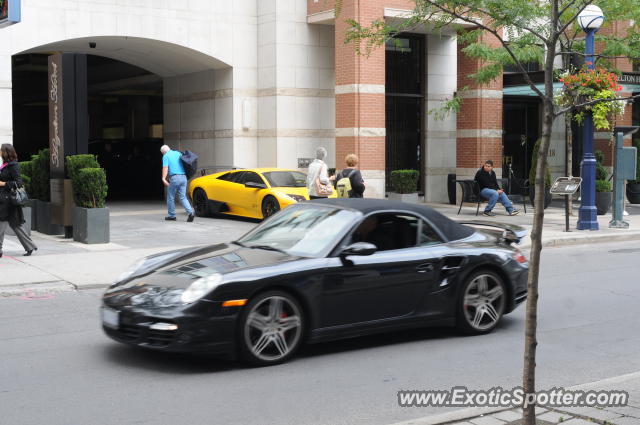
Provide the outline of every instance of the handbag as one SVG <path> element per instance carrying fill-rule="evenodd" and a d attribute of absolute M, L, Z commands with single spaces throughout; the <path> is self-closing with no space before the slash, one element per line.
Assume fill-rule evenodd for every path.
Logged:
<path fill-rule="evenodd" d="M 9 197 L 10 203 L 15 206 L 19 206 L 21 207 L 25 206 L 29 198 L 27 193 L 24 187 L 19 187 L 11 190 Z"/>
<path fill-rule="evenodd" d="M 316 187 L 316 191 L 318 196 L 330 196 L 333 192 L 333 186 L 330 184 L 325 184 L 320 181 L 319 177 L 322 172 L 323 167 L 321 167 L 315 180 Z M 327 165 L 323 165 L 324 168 Z"/>

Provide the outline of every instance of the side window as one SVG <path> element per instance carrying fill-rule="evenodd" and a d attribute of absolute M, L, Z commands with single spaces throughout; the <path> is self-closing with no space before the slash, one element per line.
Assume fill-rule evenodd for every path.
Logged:
<path fill-rule="evenodd" d="M 414 216 L 405 214 L 375 214 L 364 219 L 362 223 L 358 226 L 352 235 L 352 242 L 366 242 L 374 244 L 378 249 L 378 251 L 383 251 L 416 247 L 421 220 Z"/>
<path fill-rule="evenodd" d="M 241 183 L 243 179 L 243 177 L 245 173 L 244 171 L 241 171 L 233 173 L 230 179 L 228 180 L 231 182 L 237 183 Z"/>
<path fill-rule="evenodd" d="M 217 178 L 218 180 L 229 181 L 233 178 L 233 174 L 235 173 L 229 172 L 222 175 Z"/>
<path fill-rule="evenodd" d="M 245 172 L 243 178 L 241 182 L 242 184 L 249 183 L 257 183 L 264 184 L 263 180 L 257 173 L 253 172 Z"/>
<path fill-rule="evenodd" d="M 443 243 L 443 241 L 437 233 L 430 224 L 423 220 L 419 220 L 419 224 L 418 241 L 417 246 L 425 246 Z"/>

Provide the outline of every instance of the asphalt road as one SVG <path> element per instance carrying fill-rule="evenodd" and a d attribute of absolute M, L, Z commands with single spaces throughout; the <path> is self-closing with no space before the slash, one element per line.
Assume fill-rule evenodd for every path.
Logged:
<path fill-rule="evenodd" d="M 512 387 L 521 383 L 524 311 L 522 306 L 506 318 L 493 334 L 477 337 L 463 337 L 448 329 L 426 329 L 310 346 L 290 363 L 268 368 L 248 368 L 235 363 L 185 355 L 170 355 L 131 348 L 108 340 L 99 328 L 98 310 L 100 291 L 86 291 L 78 293 L 63 293 L 51 298 L 0 298 L 0 424 L 14 425 L 215 424 L 386 424 L 442 412 L 439 408 L 398 408 L 396 392 L 401 389 L 447 389 L 460 384 L 475 389 L 488 389 L 497 385 Z M 551 248 L 544 250 L 539 319 L 538 389 L 573 385 L 640 370 L 639 259 L 640 241 L 579 247 Z"/>

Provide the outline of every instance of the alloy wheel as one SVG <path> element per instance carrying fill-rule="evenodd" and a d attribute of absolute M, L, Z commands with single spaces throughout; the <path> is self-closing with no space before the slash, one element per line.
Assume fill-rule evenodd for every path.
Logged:
<path fill-rule="evenodd" d="M 504 311 L 505 305 L 505 291 L 502 283 L 495 275 L 484 273 L 475 276 L 465 289 L 463 301 L 463 310 L 466 322 L 475 332 L 485 332 L 493 328 L 500 319 Z"/>
<path fill-rule="evenodd" d="M 246 316 L 243 333 L 245 346 L 253 357 L 261 363 L 265 364 L 278 362 L 286 358 L 296 349 L 300 342 L 302 334 L 302 317 L 300 309 L 297 304 L 287 296 L 271 295 L 261 300 L 254 305 Z"/>
<path fill-rule="evenodd" d="M 263 204 L 262 210 L 263 214 L 263 217 L 266 218 L 274 214 L 280 210 L 280 206 L 277 200 L 271 196 L 269 196 L 264 199 Z"/>
<path fill-rule="evenodd" d="M 201 189 L 197 189 L 194 193 L 194 208 L 197 216 L 202 217 L 207 215 L 208 211 L 208 199 L 206 193 Z"/>

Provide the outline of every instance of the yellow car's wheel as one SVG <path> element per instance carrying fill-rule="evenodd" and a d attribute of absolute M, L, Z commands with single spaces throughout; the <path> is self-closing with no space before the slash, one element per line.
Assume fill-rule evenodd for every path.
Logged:
<path fill-rule="evenodd" d="M 280 205 L 275 197 L 269 195 L 264 198 L 262 204 L 262 210 L 263 218 L 266 218 L 274 214 L 280 210 Z"/>
<path fill-rule="evenodd" d="M 193 196 L 194 206 L 195 212 L 198 217 L 205 217 L 209 215 L 209 207 L 208 202 L 209 204 L 208 198 L 204 190 L 200 188 L 194 189 Z"/>

